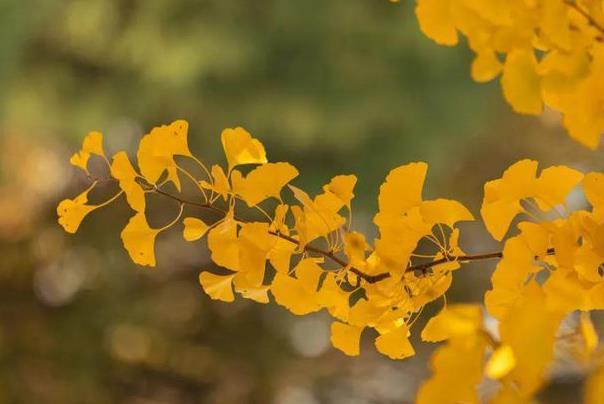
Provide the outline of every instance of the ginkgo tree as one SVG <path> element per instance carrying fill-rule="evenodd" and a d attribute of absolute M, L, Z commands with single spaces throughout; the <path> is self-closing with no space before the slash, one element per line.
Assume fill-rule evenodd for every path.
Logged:
<path fill-rule="evenodd" d="M 134 264 L 156 266 L 155 242 L 160 233 L 177 226 L 186 242 L 197 243 L 204 239 L 215 267 L 200 270 L 199 285 L 211 299 L 232 303 L 237 297 L 261 303 L 275 302 L 297 316 L 324 310 L 332 316 L 331 341 L 334 347 L 351 356 L 359 355 L 362 333 L 373 335 L 376 350 L 392 359 L 405 359 L 416 353 L 409 337 L 416 333 L 424 342 L 439 343 L 431 360 L 432 376 L 418 389 L 417 403 L 530 403 L 549 378 L 549 371 L 561 349 L 587 374 L 584 398 L 587 403 L 604 403 L 604 355 L 589 313 L 604 309 L 604 172 L 584 172 L 565 166 L 539 167 L 538 162 L 526 159 L 514 163 L 497 178 L 486 183 L 479 217 L 490 236 L 504 243 L 502 251 L 467 252 L 460 244 L 460 223 L 477 220 L 460 201 L 443 198 L 424 200 L 422 193 L 428 167 L 424 162 L 412 162 L 393 169 L 379 187 L 378 208 L 373 220 L 379 234 L 373 241 L 354 229 L 352 204 L 357 178 L 353 175 L 339 175 L 329 180 L 315 196 L 293 185 L 299 171 L 288 162 L 270 162 L 263 144 L 243 128 L 224 129 L 220 137 L 227 165 L 208 165 L 189 152 L 187 121 L 179 120 L 152 129 L 140 139 L 135 166 L 125 151 L 106 155 L 101 132 L 90 132 L 70 162 L 82 170 L 91 183 L 81 194 L 58 203 L 58 222 L 68 233 L 75 233 L 88 214 L 124 196 L 133 213 L 120 235 L 124 246 Z M 601 0 L 418 0 L 416 11 L 422 31 L 440 44 L 455 45 L 461 32 L 476 55 L 472 65 L 472 77 L 478 81 L 488 81 L 500 75 L 504 96 L 517 112 L 536 114 L 546 105 L 561 112 L 570 136 L 595 149 L 604 126 L 604 17 Z M 457 271 L 471 261 L 497 262 L 482 304 L 446 304 L 445 295 Z M 174 217 L 162 228 L 149 225 L 147 203 L 150 198 L 160 198 L 174 202 Z M 416 323 L 426 305 L 443 298 L 442 309 L 419 331 Z M 88 196 L 102 183 L 113 183 L 115 192 L 100 202 L 91 203 Z M 589 206 L 571 211 L 566 201 L 570 193 L 582 192 Z M 91 169 L 91 158 L 107 166 L 99 172 Z M 195 196 L 183 191 L 183 181 L 195 190 Z"/>

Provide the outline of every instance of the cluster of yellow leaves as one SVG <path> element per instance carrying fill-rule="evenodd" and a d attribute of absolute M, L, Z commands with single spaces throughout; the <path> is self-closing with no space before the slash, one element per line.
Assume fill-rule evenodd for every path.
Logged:
<path fill-rule="evenodd" d="M 111 161 L 105 157 L 101 134 L 93 132 L 86 137 L 82 148 L 70 161 L 91 179 L 91 186 L 75 198 L 62 201 L 57 208 L 60 225 L 74 234 L 87 214 L 123 196 L 134 212 L 120 235 L 131 260 L 140 265 L 155 267 L 155 241 L 160 233 L 178 225 L 186 242 L 205 240 L 215 266 L 198 274 L 201 287 L 210 298 L 232 303 L 236 295 L 261 303 L 275 302 L 298 316 L 325 309 L 334 319 L 331 328 L 331 344 L 348 355 L 360 355 L 362 334 L 373 334 L 375 349 L 391 358 L 402 359 L 415 354 L 410 338 L 414 323 L 425 306 L 443 296 L 451 285 L 453 273 L 464 262 L 480 259 L 481 255 L 467 255 L 459 246 L 459 222 L 474 220 L 473 215 L 458 201 L 447 199 L 424 199 L 422 194 L 428 166 L 417 161 L 392 169 L 379 189 L 378 211 L 373 220 L 379 235 L 371 242 L 351 227 L 352 205 L 356 176 L 342 174 L 331 179 L 315 197 L 289 183 L 299 175 L 297 169 L 287 162 L 269 162 L 263 144 L 242 128 L 226 129 L 220 134 L 227 164 L 208 167 L 190 153 L 187 140 L 188 123 L 177 121 L 154 129 L 140 140 L 135 168 L 125 151 L 116 152 Z M 432 359 L 433 375 L 418 392 L 419 403 L 478 402 L 486 397 L 493 403 L 528 402 L 545 383 L 562 323 L 581 312 L 575 333 L 581 336 L 581 358 L 592 358 L 599 340 L 587 313 L 604 307 L 604 173 L 586 173 L 562 166 L 547 167 L 539 173 L 537 161 L 522 160 L 509 167 L 500 178 L 486 183 L 481 215 L 488 232 L 497 240 L 503 240 L 514 222 L 518 233 L 507 238 L 485 299 L 486 312 L 478 305 L 449 305 L 429 321 L 420 336 L 425 342 L 446 342 L 437 349 Z M 174 219 L 161 228 L 150 227 L 146 202 L 149 197 L 168 198 L 179 205 Z M 115 194 L 103 202 L 90 205 L 88 196 L 101 181 L 115 184 Z M 565 200 L 580 187 L 592 208 L 569 212 Z M 92 154 L 106 162 L 109 178 L 92 177 L 87 165 Z M 201 179 L 183 167 L 181 159 L 197 164 Z M 188 199 L 180 181 L 189 181 L 197 197 Z M 496 390 L 479 394 L 486 380 L 496 381 Z M 192 215 L 203 209 L 211 211 L 214 221 Z M 598 382 L 588 382 L 588 393 L 597 397 Z M 497 321 L 496 330 L 484 326 L 486 315 Z M 590 380 L 601 380 L 601 370 L 596 370 Z M 246 212 L 262 219 L 242 220 Z"/>
<path fill-rule="evenodd" d="M 335 318 L 332 328 L 332 341 L 335 346 L 350 355 L 359 355 L 361 334 L 366 327 L 378 331 L 375 345 L 379 351 L 392 358 L 403 358 L 415 354 L 408 338 L 412 321 L 426 304 L 442 296 L 452 283 L 452 272 L 460 266 L 452 257 L 463 254 L 458 245 L 459 232 L 457 222 L 473 220 L 472 214 L 459 202 L 446 199 L 424 200 L 421 195 L 428 166 L 424 163 L 411 163 L 392 170 L 380 188 L 379 210 L 374 219 L 380 234 L 375 243 L 369 243 L 363 235 L 351 229 L 351 207 L 356 179 L 355 175 L 342 175 L 332 178 L 315 197 L 288 183 L 298 176 L 297 169 L 287 162 L 269 162 L 263 145 L 242 128 L 226 129 L 220 134 L 227 166 L 214 165 L 209 169 L 189 152 L 187 139 L 188 124 L 183 120 L 153 129 L 141 139 L 137 153 L 138 168 L 134 167 L 125 151 L 116 152 L 110 164 L 103 151 L 101 133 L 94 132 L 86 137 L 81 151 L 72 157 L 72 163 L 81 168 L 89 175 L 87 163 L 91 153 L 101 156 L 109 166 L 109 174 L 119 188 L 114 196 L 102 204 L 90 205 L 87 196 L 97 183 L 78 196 L 61 202 L 58 207 L 59 223 L 69 232 L 75 232 L 87 214 L 124 194 L 129 205 L 135 212 L 121 233 L 122 241 L 132 260 L 139 265 L 155 267 L 155 241 L 160 233 L 182 222 L 183 239 L 193 242 L 207 236 L 207 245 L 212 261 L 221 269 L 201 272 L 199 278 L 202 288 L 211 298 L 228 302 L 235 300 L 235 294 L 262 303 L 268 303 L 270 298 L 293 313 L 301 315 L 325 309 Z M 146 199 L 152 195 L 173 198 L 179 205 L 180 211 L 172 222 L 161 228 L 151 228 L 146 216 Z M 193 182 L 199 198 L 189 201 L 170 193 L 181 191 L 181 181 L 187 178 Z M 194 160 L 202 168 L 203 178 L 197 178 L 178 164 L 175 156 Z M 220 213 L 220 219 L 210 223 L 188 214 L 191 206 L 198 211 L 200 207 Z M 240 211 L 255 209 L 263 214 L 263 221 L 246 221 L 239 218 Z M 433 243 L 433 254 L 419 257 L 413 254 L 421 242 Z M 436 261 L 429 269 L 414 270 L 414 264 Z"/>
<path fill-rule="evenodd" d="M 475 54 L 471 69 L 472 78 L 479 82 L 489 81 L 501 75 L 501 84 L 504 97 L 516 112 L 536 115 L 541 113 L 544 105 L 562 113 L 564 125 L 572 138 L 593 149 L 598 147 L 600 136 L 604 131 L 604 21 L 603 4 L 600 0 L 417 0 L 416 13 L 422 32 L 437 43 L 450 46 L 458 44 L 460 32 L 466 38 L 469 46 Z"/>
<path fill-rule="evenodd" d="M 538 163 L 530 160 L 522 160 L 509 167 L 500 178 L 486 183 L 481 213 L 485 226 L 494 238 L 502 240 L 517 214 L 527 219 L 517 222 L 518 234 L 507 238 L 500 260 L 492 277 L 492 289 L 485 294 L 485 305 L 489 315 L 497 321 L 498 340 L 483 328 L 479 306 L 455 306 L 447 308 L 429 322 L 422 333 L 422 339 L 429 341 L 449 340 L 447 344 L 437 350 L 432 361 L 434 375 L 421 389 L 418 398 L 420 403 L 448 402 L 446 396 L 460 402 L 480 402 L 479 390 L 486 377 L 498 381 L 497 390 L 488 393 L 490 403 L 528 403 L 547 380 L 549 368 L 554 360 L 556 342 L 560 336 L 562 324 L 576 317 L 576 312 L 581 312 L 575 334 L 581 336 L 581 350 L 589 357 L 597 349 L 598 337 L 588 316 L 589 311 L 603 309 L 604 279 L 601 266 L 604 261 L 604 173 L 585 174 L 567 167 L 557 166 L 545 168 L 537 175 Z M 570 193 L 576 191 L 579 185 L 593 209 L 569 212 L 565 202 Z M 485 352 L 490 345 L 492 352 L 485 363 Z M 594 390 L 595 382 L 587 385 Z M 454 368 L 464 370 L 461 375 Z"/>

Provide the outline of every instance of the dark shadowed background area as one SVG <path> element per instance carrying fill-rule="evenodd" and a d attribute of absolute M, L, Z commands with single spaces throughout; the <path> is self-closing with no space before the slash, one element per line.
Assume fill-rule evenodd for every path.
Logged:
<path fill-rule="evenodd" d="M 133 265 L 120 245 L 119 233 L 130 215 L 124 202 L 86 218 L 77 236 L 66 235 L 55 221 L 56 202 L 76 194 L 87 181 L 67 160 L 90 129 L 103 131 L 108 152 L 126 148 L 133 156 L 138 139 L 151 127 L 180 118 L 190 121 L 190 149 L 207 163 L 224 162 L 219 137 L 222 128 L 242 125 L 265 143 L 271 161 L 290 161 L 302 172 L 295 184 L 314 193 L 335 174 L 355 173 L 359 178 L 354 206 L 356 228 L 371 235 L 378 187 L 389 170 L 408 161 L 423 160 L 431 164 L 425 195 L 460 199 L 478 215 L 483 184 L 519 158 L 537 158 L 543 165 L 565 164 L 584 169 L 604 169 L 601 152 L 590 152 L 570 141 L 560 128 L 557 115 L 547 111 L 539 118 L 516 116 L 503 101 L 497 84 L 479 85 L 469 79 L 470 54 L 463 48 L 441 48 L 420 35 L 410 0 L 395 5 L 385 0 L 280 1 L 274 0 L 0 0 L 0 403 L 272 403 L 283 404 L 412 402 L 418 384 L 427 377 L 430 346 L 417 344 L 417 357 L 404 361 L 392 361 L 375 353 L 370 339 L 364 340 L 360 358 L 349 358 L 329 346 L 329 317 L 323 313 L 298 318 L 271 304 L 267 306 L 239 300 L 232 305 L 209 300 L 196 281 L 200 269 L 210 264 L 203 243 L 185 244 L 177 228 L 159 237 L 157 249 L 158 266 L 151 270 Z M 492 262 L 458 271 L 447 301 L 479 301 L 486 290 Z M 467 225 L 462 245 L 468 252 L 498 248 L 479 223 Z M 571 374 L 552 387 L 549 402 L 566 402 L 564 394 L 575 394 L 580 375 Z"/>

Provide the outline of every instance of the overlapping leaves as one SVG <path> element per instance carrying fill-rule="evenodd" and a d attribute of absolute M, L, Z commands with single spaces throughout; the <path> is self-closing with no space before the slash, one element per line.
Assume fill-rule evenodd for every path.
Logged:
<path fill-rule="evenodd" d="M 587 313 L 604 308 L 604 173 L 587 173 L 563 166 L 546 167 L 538 173 L 538 162 L 523 159 L 509 167 L 499 179 L 486 182 L 481 214 L 485 227 L 495 239 L 502 241 L 512 227 L 518 230 L 506 239 L 501 253 L 467 255 L 459 246 L 460 222 L 475 220 L 472 214 L 458 201 L 442 198 L 425 200 L 422 193 L 428 166 L 418 161 L 392 169 L 379 189 L 378 210 L 373 220 L 379 233 L 373 241 L 352 228 L 351 220 L 356 178 L 353 174 L 333 177 L 314 197 L 290 183 L 299 175 L 297 169 L 287 162 L 269 162 L 263 145 L 242 128 L 226 129 L 221 136 L 227 166 L 214 165 L 209 169 L 188 151 L 187 122 L 177 121 L 154 129 L 142 138 L 135 167 L 124 150 L 115 154 L 111 162 L 105 157 L 101 134 L 94 132 L 85 139 L 82 150 L 71 159 L 91 179 L 91 185 L 76 198 L 63 200 L 58 207 L 59 222 L 68 232 L 75 233 L 87 214 L 124 196 L 134 213 L 120 234 L 125 248 L 136 264 L 152 267 L 156 265 L 155 245 L 162 232 L 182 223 L 182 238 L 194 244 L 205 238 L 214 266 L 200 272 L 199 283 L 209 298 L 231 303 L 237 296 L 264 304 L 273 301 L 298 316 L 324 310 L 332 316 L 331 344 L 348 355 L 359 355 L 363 338 L 373 338 L 376 350 L 395 360 L 415 355 L 410 339 L 424 306 L 445 296 L 456 270 L 467 261 L 499 257 L 485 301 L 486 311 L 478 305 L 447 305 L 420 331 L 423 341 L 444 342 L 432 358 L 433 375 L 418 392 L 418 403 L 482 401 L 478 387 L 488 379 L 497 380 L 498 388 L 487 396 L 493 402 L 528 402 L 545 383 L 562 325 L 578 317 L 575 327 L 583 360 L 593 357 L 599 340 Z M 173 217 L 162 228 L 149 225 L 147 198 L 169 198 L 176 206 Z M 88 202 L 101 180 L 115 183 L 115 194 L 99 203 Z M 571 212 L 565 203 L 570 193 L 582 191 L 592 208 Z M 92 157 L 106 162 L 108 178 L 91 174 L 87 166 Z M 179 161 L 188 160 L 198 168 L 195 175 Z M 181 190 L 185 180 L 196 194 L 195 198 Z M 496 331 L 485 319 L 496 319 Z M 212 218 L 198 214 L 206 209 Z"/>

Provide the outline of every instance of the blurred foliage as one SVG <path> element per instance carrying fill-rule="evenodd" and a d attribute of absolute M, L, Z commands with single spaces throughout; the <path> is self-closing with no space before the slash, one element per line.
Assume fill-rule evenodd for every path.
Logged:
<path fill-rule="evenodd" d="M 159 239 L 159 267 L 152 272 L 131 266 L 116 236 L 127 219 L 126 209 L 100 213 L 84 224 L 77 240 L 64 236 L 55 221 L 55 203 L 83 182 L 67 164 L 68 157 L 88 130 L 104 130 L 109 149 L 131 148 L 147 128 L 182 117 L 191 122 L 191 149 L 210 162 L 220 156 L 218 136 L 222 128 L 242 125 L 266 144 L 272 161 L 290 160 L 302 171 L 302 186 L 315 191 L 334 174 L 352 172 L 359 174 L 357 210 L 369 213 L 356 216 L 357 226 L 368 226 L 378 186 L 389 169 L 408 160 L 421 159 L 430 162 L 433 187 L 470 202 L 480 200 L 480 184 L 496 175 L 515 158 L 532 157 L 550 163 L 601 165 L 596 155 L 562 139 L 555 116 L 536 120 L 511 115 L 492 86 L 475 86 L 468 76 L 469 56 L 459 49 L 441 49 L 419 34 L 411 1 L 395 5 L 387 1 L 167 0 L 0 0 L 0 272 L 0 403 L 105 403 L 274 402 L 283 403 L 350 402 L 361 403 L 410 401 L 426 371 L 426 351 L 402 365 L 366 352 L 354 361 L 328 348 L 328 323 L 322 315 L 297 320 L 273 307 L 212 303 L 204 296 L 197 283 L 198 268 L 208 263 L 205 250 L 172 242 L 177 232 Z M 488 267 L 480 267 L 457 279 L 450 298 L 465 301 L 481 296 L 476 285 L 488 279 Z M 464 241 L 484 245 L 484 230 L 476 227 L 476 239 Z M 548 146 L 548 136 L 557 136 L 556 150 Z"/>

